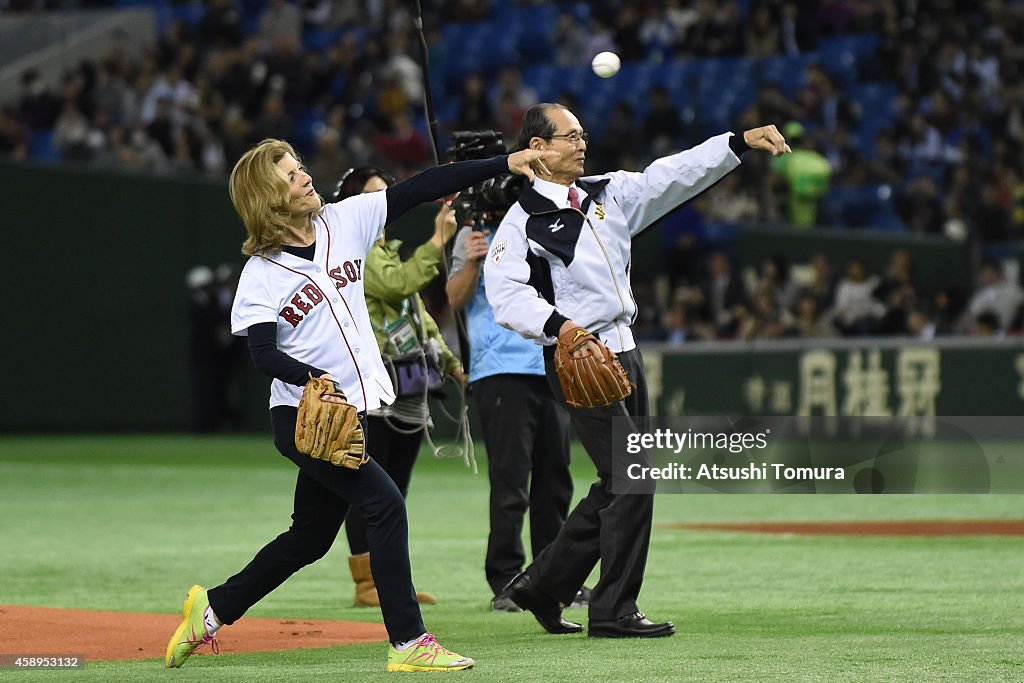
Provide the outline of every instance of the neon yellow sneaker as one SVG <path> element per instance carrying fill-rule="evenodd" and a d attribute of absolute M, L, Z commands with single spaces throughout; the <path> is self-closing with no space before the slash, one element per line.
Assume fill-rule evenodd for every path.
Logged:
<path fill-rule="evenodd" d="M 200 647 L 209 643 L 215 655 L 219 651 L 215 636 L 206 622 L 208 615 L 213 622 L 213 613 L 210 607 L 206 589 L 194 584 L 188 592 L 182 611 L 183 620 L 168 643 L 165 658 L 165 667 L 170 668 L 177 668 L 183 665 L 186 659 Z"/>
<path fill-rule="evenodd" d="M 390 644 L 386 670 L 390 672 L 401 671 L 454 671 L 472 668 L 475 663 L 473 659 L 459 655 L 446 649 L 438 643 L 433 634 L 427 633 L 420 637 L 414 645 L 405 650 L 400 651 Z"/>

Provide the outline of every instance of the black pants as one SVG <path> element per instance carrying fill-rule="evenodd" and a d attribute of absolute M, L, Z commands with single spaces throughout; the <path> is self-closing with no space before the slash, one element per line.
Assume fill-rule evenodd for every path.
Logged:
<path fill-rule="evenodd" d="M 416 429 L 417 426 L 394 418 L 368 416 L 366 420 L 366 439 L 370 446 L 367 452 L 385 471 L 395 483 L 404 498 L 408 496 L 408 488 L 412 472 L 423 438 L 423 429 Z M 345 520 L 345 528 L 351 554 L 355 555 L 369 552 L 366 518 L 359 509 L 353 506 Z M 393 425 L 403 431 L 397 431 L 390 425 Z"/>
<path fill-rule="evenodd" d="M 569 603 L 600 560 L 600 577 L 592 592 L 588 616 L 593 620 L 615 619 L 638 611 L 636 600 L 641 588 L 648 553 L 653 514 L 653 494 L 613 494 L 611 490 L 612 468 L 612 417 L 629 418 L 634 428 L 645 429 L 649 412 L 646 381 L 640 352 L 635 349 L 617 356 L 636 387 L 626 400 L 607 407 L 591 408 L 568 408 L 573 428 L 597 468 L 599 479 L 572 511 L 560 533 L 527 570 L 541 591 L 564 603 Z M 553 367 L 553 347 L 546 347 L 545 363 L 549 384 L 554 395 L 561 401 L 563 394 Z"/>
<path fill-rule="evenodd" d="M 351 506 L 360 509 L 367 519 L 367 535 L 371 556 L 371 567 L 378 589 L 385 626 L 392 642 L 411 639 L 425 632 L 412 581 L 408 547 L 408 526 L 404 501 L 399 489 L 379 464 L 371 460 L 356 470 L 339 467 L 297 452 L 293 442 L 297 409 L 280 405 L 271 410 L 275 444 L 278 450 L 299 467 L 291 527 L 260 550 L 248 565 L 221 585 L 209 591 L 209 599 L 215 613 L 226 625 L 235 622 L 251 607 L 301 568 L 322 558 L 331 547 Z"/>
<path fill-rule="evenodd" d="M 526 559 L 521 536 L 525 514 L 529 508 L 531 551 L 535 558 L 554 540 L 566 519 L 573 492 L 570 470 L 570 444 L 569 417 L 564 407 L 552 394 L 544 377 L 512 374 L 500 374 L 478 380 L 473 387 L 487 452 L 490 487 L 490 528 L 485 563 L 486 578 L 493 592 L 497 595 L 511 579 L 523 569 Z"/>

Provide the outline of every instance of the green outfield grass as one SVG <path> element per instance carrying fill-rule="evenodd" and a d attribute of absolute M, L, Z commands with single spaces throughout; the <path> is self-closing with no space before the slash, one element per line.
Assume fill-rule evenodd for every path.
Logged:
<path fill-rule="evenodd" d="M 475 477 L 459 461 L 422 458 L 413 479 L 409 502 L 413 564 L 418 587 L 437 593 L 441 604 L 423 609 L 427 625 L 448 646 L 479 661 L 474 671 L 449 674 L 452 679 L 486 681 L 1024 681 L 1024 543 L 1020 537 L 921 538 L 817 537 L 655 530 L 641 605 L 653 619 L 673 619 L 680 633 L 670 639 L 613 641 L 546 635 L 528 614 L 492 613 L 482 567 L 487 528 L 486 461 Z M 0 604 L 174 613 L 191 582 L 214 585 L 242 567 L 260 546 L 288 526 L 295 468 L 273 450 L 269 437 L 132 436 L 0 439 Z M 656 504 L 657 522 L 795 520 L 1024 519 L 1024 496 L 996 495 L 895 496 L 661 495 Z M 195 657 L 180 671 L 164 671 L 159 660 L 119 663 L 90 662 L 84 671 L 23 673 L 23 680 L 130 681 L 373 681 L 413 675 L 384 673 L 385 645 L 374 644 L 268 654 Z M 380 613 L 350 608 L 352 589 L 343 534 L 327 558 L 301 572 L 250 611 L 250 615 L 376 621 Z M 574 454 L 578 495 L 589 485 L 593 469 L 582 452 Z M 131 647 L 131 633 L 95 634 Z M 0 624 L 0 643 L 18 625 Z M 16 680 L 12 671 L 0 671 L 0 680 Z M 567 613 L 585 622 L 584 610 Z"/>

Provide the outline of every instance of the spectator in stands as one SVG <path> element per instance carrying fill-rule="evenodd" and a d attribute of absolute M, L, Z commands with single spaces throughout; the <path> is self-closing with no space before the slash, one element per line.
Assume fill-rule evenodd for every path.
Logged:
<path fill-rule="evenodd" d="M 551 43 L 554 47 L 555 60 L 558 65 L 565 66 L 581 63 L 590 58 L 586 55 L 587 43 L 579 21 L 573 13 L 568 11 L 564 11 L 559 14 L 550 37 Z"/>
<path fill-rule="evenodd" d="M 655 55 L 663 57 L 671 55 L 676 43 L 679 34 L 676 28 L 668 18 L 666 6 L 657 4 L 650 8 L 638 29 L 639 38 L 644 47 L 644 54 L 648 56 Z"/>
<path fill-rule="evenodd" d="M 688 325 L 686 305 L 682 302 L 676 302 L 672 306 L 665 314 L 664 325 L 664 343 L 673 347 L 681 346 L 689 341 L 693 340 L 693 334 Z"/>
<path fill-rule="evenodd" d="M 680 141 L 684 134 L 685 127 L 680 113 L 670 99 L 668 90 L 664 85 L 658 84 L 651 87 L 648 93 L 649 107 L 648 113 L 644 120 L 643 127 L 644 137 L 650 148 L 650 153 L 655 157 L 660 157 L 680 148 Z"/>
<path fill-rule="evenodd" d="M 302 34 L 302 14 L 298 7 L 287 0 L 268 0 L 259 20 L 259 35 L 268 43 L 274 43 L 280 38 L 284 38 L 289 42 L 297 45 L 301 42 Z"/>
<path fill-rule="evenodd" d="M 818 215 L 818 202 L 828 192 L 832 170 L 828 161 L 818 150 L 807 147 L 808 139 L 804 137 L 804 126 L 798 122 L 792 121 L 783 126 L 783 134 L 793 147 L 793 153 L 772 159 L 772 168 L 785 182 L 787 189 L 787 208 L 786 215 L 793 226 L 803 228 L 815 226 Z"/>
<path fill-rule="evenodd" d="M 250 141 L 259 141 L 273 136 L 275 131 L 291 131 L 293 122 L 287 112 L 283 97 L 280 93 L 271 91 L 264 99 L 262 110 L 254 124 L 250 136 Z"/>
<path fill-rule="evenodd" d="M 203 44 L 214 47 L 237 47 L 242 43 L 243 33 L 242 15 L 240 9 L 233 0 L 210 0 L 205 13 L 199 24 L 199 37 Z"/>
<path fill-rule="evenodd" d="M 623 160 L 631 155 L 636 149 L 635 140 L 641 139 L 642 133 L 636 122 L 634 106 L 627 100 L 621 100 L 614 105 L 609 119 L 602 134 L 603 144 L 594 156 L 594 167 L 605 168 L 621 168 L 625 170 L 635 170 L 627 164 L 622 164 Z"/>
<path fill-rule="evenodd" d="M 386 57 L 380 69 L 380 74 L 385 77 L 393 78 L 405 94 L 408 101 L 418 105 L 424 98 L 423 74 L 419 64 L 411 55 L 412 49 L 408 38 L 404 33 L 396 32 L 389 35 L 387 43 Z"/>
<path fill-rule="evenodd" d="M 19 104 L 19 115 L 22 123 L 33 132 L 52 129 L 61 113 L 62 104 L 59 98 L 51 92 L 37 69 L 29 69 L 21 75 L 21 98 Z"/>
<path fill-rule="evenodd" d="M 342 135 L 341 130 L 332 126 L 323 125 L 316 133 L 316 153 L 310 167 L 312 177 L 334 180 L 340 179 L 346 170 L 352 167 L 348 155 L 342 146 Z"/>
<path fill-rule="evenodd" d="M 521 72 L 517 67 L 510 65 L 502 68 L 499 73 L 497 86 L 493 95 L 492 103 L 500 103 L 503 97 L 509 97 L 516 105 L 524 111 L 538 102 L 538 96 L 535 89 L 523 84 Z"/>
<path fill-rule="evenodd" d="M 428 160 L 430 153 L 425 139 L 421 132 L 414 127 L 411 115 L 407 110 L 391 118 L 391 129 L 387 132 L 378 134 L 374 141 L 375 146 L 387 157 L 390 166 L 404 176 L 409 174 Z"/>
<path fill-rule="evenodd" d="M 978 235 L 983 242 L 990 243 L 1006 242 L 1010 237 L 1010 218 L 1011 198 L 1009 188 L 1004 184 L 1006 180 L 1006 169 L 998 168 L 984 172 L 982 179 L 981 193 L 977 204 L 974 209 L 974 223 L 977 227 Z"/>
<path fill-rule="evenodd" d="M 811 284 L 805 289 L 815 297 L 818 311 L 824 311 L 832 306 L 838 282 L 833 270 L 831 262 L 825 254 L 819 253 L 813 256 L 811 260 L 812 274 Z"/>
<path fill-rule="evenodd" d="M 890 129 L 880 129 L 875 133 L 873 153 L 865 161 L 866 182 L 872 184 L 885 184 L 896 185 L 902 182 L 905 177 L 905 164 L 897 151 L 897 143 Z"/>
<path fill-rule="evenodd" d="M 458 130 L 482 130 L 490 128 L 494 125 L 493 109 L 486 93 L 486 88 L 483 78 L 479 72 L 473 72 L 464 78 L 462 91 L 459 97 L 459 111 L 456 126 Z"/>
<path fill-rule="evenodd" d="M 810 51 L 816 48 L 817 40 L 817 32 L 815 24 L 815 3 L 799 2 L 795 0 L 788 0 L 783 3 L 779 21 L 781 32 L 781 40 L 784 53 L 790 55 L 794 55 Z"/>
<path fill-rule="evenodd" d="M 708 222 L 716 223 L 737 224 L 755 220 L 759 217 L 759 208 L 757 202 L 743 182 L 743 176 L 739 173 L 733 173 L 728 175 L 713 188 L 706 193 L 701 208 Z"/>
<path fill-rule="evenodd" d="M 759 59 L 779 54 L 781 46 L 781 35 L 779 26 L 772 15 L 771 8 L 763 3 L 751 8 L 750 20 L 745 30 L 746 55 L 753 59 Z"/>
<path fill-rule="evenodd" d="M 969 333 L 976 336 L 1003 337 L 1003 332 L 1000 323 L 999 317 L 994 311 L 986 310 L 977 315 L 974 321 L 974 326 Z"/>
<path fill-rule="evenodd" d="M 916 234 L 939 234 L 943 229 L 945 217 L 935 181 L 931 175 L 923 174 L 907 182 L 897 193 L 895 203 L 896 211 L 909 231 Z"/>
<path fill-rule="evenodd" d="M 797 336 L 807 338 L 829 338 L 838 336 L 838 333 L 828 317 L 821 314 L 817 297 L 810 290 L 805 290 L 798 295 L 796 303 L 796 311 L 794 327 Z"/>
<path fill-rule="evenodd" d="M 911 254 L 905 249 L 897 249 L 892 253 L 886 273 L 874 295 L 885 307 L 885 312 L 879 324 L 879 332 L 886 335 L 902 333 L 908 326 L 908 319 L 917 302 L 917 293 L 913 280 Z"/>
<path fill-rule="evenodd" d="M 742 318 L 739 329 L 739 339 L 745 339 L 766 338 L 775 339 L 794 334 L 796 330 L 796 323 L 791 314 L 778 304 L 777 297 L 774 287 L 770 284 L 766 284 L 758 289 L 753 298 L 751 310 Z"/>
<path fill-rule="evenodd" d="M 27 128 L 17 117 L 13 108 L 9 106 L 3 106 L 0 110 L 0 157 L 16 161 L 23 161 L 28 157 L 29 133 Z"/>
<path fill-rule="evenodd" d="M 468 22 L 481 21 L 487 18 L 491 13 L 491 3 L 487 0 L 445 0 L 442 10 L 442 15 L 446 20 L 454 22 Z"/>
<path fill-rule="evenodd" d="M 614 41 L 612 31 L 608 28 L 607 24 L 595 15 L 590 17 L 589 27 L 587 31 L 587 38 L 584 51 L 585 59 L 590 60 L 598 53 L 606 51 L 610 51 L 614 52 L 618 49 Z"/>
<path fill-rule="evenodd" d="M 864 336 L 878 332 L 878 322 L 885 312 L 885 306 L 874 297 L 874 293 L 880 283 L 878 276 L 869 274 L 865 262 L 858 258 L 848 261 L 846 275 L 837 286 L 834 305 L 834 323 L 844 336 Z"/>
<path fill-rule="evenodd" d="M 986 260 L 981 265 L 978 277 L 979 288 L 968 302 L 965 317 L 958 326 L 958 332 L 963 333 L 968 331 L 972 323 L 976 322 L 982 313 L 991 312 L 995 317 L 995 328 L 1002 330 L 1008 329 L 1018 308 L 1024 301 L 1024 294 L 1016 282 L 1010 282 L 1005 278 L 1003 266 L 999 262 L 992 260 Z"/>
<path fill-rule="evenodd" d="M 667 274 L 670 288 L 674 289 L 681 285 L 697 285 L 701 276 L 701 263 L 703 242 L 706 226 L 703 213 L 691 204 L 687 204 L 675 209 L 665 216 L 659 224 L 659 231 L 663 247 L 662 251 L 663 257 L 662 269 Z"/>
<path fill-rule="evenodd" d="M 640 38 L 640 30 L 642 18 L 640 11 L 631 3 L 623 3 L 618 12 L 615 19 L 613 36 L 620 56 L 624 61 L 636 61 L 645 58 L 645 47 Z"/>
<path fill-rule="evenodd" d="M 934 339 L 937 333 L 937 326 L 919 306 L 912 309 L 907 317 L 906 329 L 906 333 L 915 338 L 923 340 L 930 340 Z"/>
<path fill-rule="evenodd" d="M 811 122 L 829 132 L 833 131 L 841 125 L 851 128 L 855 128 L 861 116 L 861 107 L 838 88 L 834 79 L 820 64 L 814 63 L 807 68 L 805 85 L 796 96 L 797 103 L 802 109 L 801 120 Z"/>
<path fill-rule="evenodd" d="M 89 141 L 90 123 L 76 105 L 72 102 L 67 102 L 55 125 L 53 140 L 53 144 L 63 160 L 81 162 L 92 160 L 93 154 Z"/>
<path fill-rule="evenodd" d="M 735 322 L 734 310 L 738 307 L 746 306 L 746 297 L 741 280 L 734 275 L 731 262 L 727 254 L 722 251 L 714 251 L 709 258 L 707 276 L 701 286 L 701 291 L 704 309 L 704 317 L 722 334 L 730 336 L 734 330 Z"/>

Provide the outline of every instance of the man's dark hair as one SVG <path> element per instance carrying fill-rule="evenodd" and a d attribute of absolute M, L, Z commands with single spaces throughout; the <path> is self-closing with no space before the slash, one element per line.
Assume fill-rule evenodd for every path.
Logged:
<path fill-rule="evenodd" d="M 554 103 L 542 103 L 531 106 L 525 113 L 522 119 L 519 135 L 517 141 L 517 150 L 529 149 L 530 140 L 534 137 L 548 139 L 555 134 L 557 127 L 548 117 L 546 111 L 551 108 L 566 109 L 562 105 Z"/>

